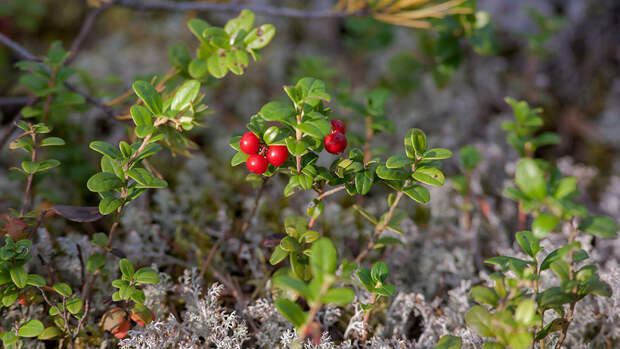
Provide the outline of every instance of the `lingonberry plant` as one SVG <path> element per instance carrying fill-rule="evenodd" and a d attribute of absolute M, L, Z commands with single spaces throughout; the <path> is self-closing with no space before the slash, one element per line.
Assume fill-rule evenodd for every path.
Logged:
<path fill-rule="evenodd" d="M 574 201 L 577 191 L 577 179 L 573 177 L 563 177 L 559 170 L 546 161 L 533 157 L 538 146 L 560 142 L 558 136 L 547 133 L 535 137 L 534 131 L 542 126 L 541 109 L 530 109 L 526 102 L 518 102 L 512 99 L 506 99 L 515 112 L 516 122 L 504 123 L 503 128 L 509 132 L 509 141 L 523 158 L 517 162 L 514 181 L 517 187 L 506 188 L 505 195 L 520 203 L 520 208 L 534 217 L 530 230 L 516 232 L 515 238 L 525 257 L 501 256 L 493 257 L 485 261 L 499 267 L 500 271 L 492 274 L 493 287 L 475 286 L 471 291 L 471 297 L 479 304 L 469 310 L 466 317 L 467 323 L 482 336 L 491 338 L 484 348 L 502 348 L 525 349 L 533 346 L 536 341 L 541 349 L 552 345 L 558 349 L 562 347 L 579 301 L 589 295 L 610 297 L 612 293 L 611 287 L 599 277 L 596 265 L 586 263 L 589 257 L 577 239 L 580 232 L 591 234 L 601 238 L 615 238 L 620 227 L 609 217 L 591 215 L 585 207 Z M 569 235 L 565 245 L 543 255 L 540 241 L 559 227 L 565 227 Z"/>
<path fill-rule="evenodd" d="M 449 150 L 440 148 L 428 149 L 426 136 L 421 129 L 410 129 L 404 140 L 405 155 L 392 155 L 386 161 L 376 158 L 365 161 L 364 151 L 355 148 L 349 151 L 348 157 L 334 158 L 328 168 L 317 164 L 323 149 L 338 156 L 347 146 L 344 123 L 339 119 L 328 120 L 333 111 L 324 104 L 331 99 L 322 81 L 312 78 L 302 78 L 293 86 L 283 87 L 291 102 L 274 101 L 263 106 L 257 115 L 252 116 L 247 126 L 250 131 L 241 136 L 232 137 L 230 144 L 237 152 L 230 161 L 233 166 L 246 162 L 248 169 L 255 174 L 262 174 L 267 178 L 280 173 L 290 177 L 284 191 L 285 196 L 294 195 L 297 189 L 313 190 L 317 196 L 307 209 L 308 219 L 298 216 L 289 216 L 284 219 L 285 236 L 275 248 L 269 260 L 275 266 L 288 259 L 290 267 L 283 267 L 276 272 L 273 280 L 276 287 L 294 291 L 293 296 L 281 292 L 275 306 L 297 328 L 300 340 L 310 336 L 317 342 L 320 337 L 320 327 L 314 318 L 323 304 L 345 305 L 353 301 L 354 293 L 346 287 L 331 287 L 339 283 L 350 283 L 348 277 L 372 250 L 401 242 L 393 237 L 380 237 L 386 229 L 401 233 L 400 224 L 407 215 L 396 208 L 404 194 L 422 205 L 430 200 L 429 190 L 421 184 L 440 186 L 445 182 L 439 160 L 450 158 L 452 154 Z M 324 207 L 323 199 L 344 189 L 350 195 L 367 195 L 375 182 L 382 182 L 397 192 L 388 198 L 388 210 L 379 219 L 356 204 L 355 209 L 375 226 L 373 233 L 353 264 L 345 259 L 341 264 L 342 274 L 338 279 L 334 273 L 337 268 L 336 252 L 332 243 L 313 228 Z M 372 300 L 366 308 L 365 325 L 378 295 L 389 296 L 394 292 L 394 286 L 382 284 L 387 276 L 387 266 L 383 263 L 376 263 L 367 279 L 367 269 L 360 269 L 358 274 L 364 287 L 372 293 Z M 283 146 L 294 156 L 288 161 L 272 165 L 268 169 L 260 149 Z M 375 91 L 367 100 L 367 107 L 382 110 L 386 95 Z M 293 300 L 302 295 L 311 308 L 307 313 Z M 369 127 L 372 132 L 372 114 L 382 117 L 382 111 L 367 115 L 370 120 Z"/>

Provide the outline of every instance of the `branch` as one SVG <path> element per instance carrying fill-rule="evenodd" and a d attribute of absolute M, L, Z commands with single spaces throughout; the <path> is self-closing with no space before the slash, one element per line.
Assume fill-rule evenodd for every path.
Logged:
<path fill-rule="evenodd" d="M 0 32 L 0 41 L 4 44 L 9 48 L 18 54 L 23 58 L 27 60 L 40 62 L 41 60 L 40 58 L 33 55 L 27 50 L 23 47 L 10 39 L 6 36 Z"/>
<path fill-rule="evenodd" d="M 70 47 L 70 55 L 66 60 L 64 64 L 66 65 L 70 64 L 76 57 L 77 53 L 80 49 L 81 45 L 86 38 L 90 32 L 97 18 L 109 7 L 114 4 L 114 1 L 103 5 L 90 11 L 83 23 L 81 28 L 78 34 L 75 38 Z"/>
<path fill-rule="evenodd" d="M 239 4 L 235 2 L 230 3 L 202 2 L 176 2 L 161 0 L 148 1 L 136 0 L 119 0 L 115 5 L 142 10 L 194 11 L 209 11 L 238 12 L 243 9 L 247 9 L 259 14 L 270 16 L 276 16 L 307 19 L 325 19 L 346 17 L 352 15 L 342 11 L 326 10 L 307 11 L 295 9 L 253 4 Z"/>
<path fill-rule="evenodd" d="M 27 97 L 0 97 L 0 106 L 11 105 L 25 105 L 31 100 Z"/>

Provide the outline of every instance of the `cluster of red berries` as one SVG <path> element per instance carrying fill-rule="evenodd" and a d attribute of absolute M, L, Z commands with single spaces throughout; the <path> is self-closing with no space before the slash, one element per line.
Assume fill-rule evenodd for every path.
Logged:
<path fill-rule="evenodd" d="M 253 132 L 246 132 L 240 140 L 240 150 L 246 154 L 250 155 L 246 161 L 246 165 L 249 171 L 256 174 L 262 174 L 267 170 L 268 164 L 270 164 L 277 167 L 281 165 L 288 159 L 289 153 L 286 146 L 280 145 L 273 145 L 268 147 L 260 142 L 260 140 Z"/>
<path fill-rule="evenodd" d="M 334 154 L 338 154 L 344 151 L 347 146 L 347 140 L 345 135 L 346 129 L 345 125 L 342 121 L 337 119 L 330 120 L 332 130 L 329 135 L 324 138 L 324 142 L 325 148 L 328 152 Z"/>

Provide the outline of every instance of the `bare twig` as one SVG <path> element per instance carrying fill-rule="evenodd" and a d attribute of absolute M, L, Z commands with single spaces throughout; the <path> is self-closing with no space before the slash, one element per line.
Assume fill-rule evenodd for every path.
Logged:
<path fill-rule="evenodd" d="M 30 98 L 26 97 L 0 97 L 0 106 L 9 105 L 25 105 L 29 102 Z"/>
<path fill-rule="evenodd" d="M 10 39 L 6 36 L 4 34 L 0 33 L 0 42 L 4 44 L 23 58 L 27 60 L 40 62 L 42 59 L 33 55 L 27 50 L 23 47 Z"/>
<path fill-rule="evenodd" d="M 84 21 L 78 34 L 73 41 L 70 47 L 70 53 L 69 57 L 65 61 L 65 65 L 71 64 L 76 57 L 77 53 L 80 49 L 82 44 L 87 37 L 91 30 L 95 22 L 100 15 L 115 2 L 113 0 L 112 2 L 104 4 L 97 8 L 91 10 Z"/>
<path fill-rule="evenodd" d="M 322 10 L 310 11 L 255 4 L 240 4 L 236 2 L 223 3 L 219 2 L 177 2 L 156 0 L 152 1 L 134 0 L 120 0 L 115 5 L 142 10 L 156 10 L 179 11 L 209 11 L 232 12 L 238 12 L 243 9 L 247 9 L 261 15 L 308 19 L 325 19 L 346 17 L 352 15 L 342 11 L 335 11 L 330 9 Z"/>
<path fill-rule="evenodd" d="M 558 341 L 554 349 L 560 349 L 565 339 L 570 325 L 573 319 L 575 305 L 578 300 L 577 295 L 577 285 L 571 290 L 573 299 L 570 304 L 569 309 L 564 318 L 566 320 L 563 324 L 562 331 Z M 570 262 L 568 268 L 568 272 L 569 280 L 574 280 L 575 276 L 574 267 L 574 248 L 571 247 L 568 258 Z M 577 224 L 574 218 L 570 223 L 571 233 L 568 240 L 568 244 L 571 245 L 575 241 L 578 231 Z"/>
<path fill-rule="evenodd" d="M 398 191 L 395 199 L 392 205 L 386 215 L 384 220 L 379 224 L 375 227 L 375 232 L 372 238 L 368 243 L 366 247 L 358 256 L 355 261 L 355 263 L 360 264 L 363 259 L 372 249 L 375 245 L 377 240 L 383 232 L 387 227 L 395 212 L 395 210 L 404 193 L 403 191 Z M 406 187 L 410 182 L 409 180 L 405 182 L 404 187 Z"/>
<path fill-rule="evenodd" d="M 363 333 L 361 341 L 364 343 L 366 342 L 368 334 L 368 323 L 370 318 L 370 314 L 372 310 L 372 308 L 367 310 L 366 311 L 363 318 Z M 371 299 L 369 305 L 373 306 L 375 303 L 377 298 L 377 294 L 376 293 L 372 293 Z"/>

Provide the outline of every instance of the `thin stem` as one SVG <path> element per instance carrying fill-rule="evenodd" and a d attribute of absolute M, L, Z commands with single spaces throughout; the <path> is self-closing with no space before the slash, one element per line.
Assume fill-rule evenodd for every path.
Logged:
<path fill-rule="evenodd" d="M 85 19 L 82 25 L 78 34 L 73 41 L 70 47 L 70 53 L 69 57 L 65 61 L 65 65 L 71 64 L 76 57 L 80 49 L 82 44 L 92 29 L 93 26 L 98 17 L 108 8 L 115 2 L 113 1 L 101 4 L 100 6 L 91 10 Z"/>
<path fill-rule="evenodd" d="M 297 123 L 298 125 L 302 123 L 303 115 L 303 109 L 300 107 L 295 106 L 297 107 L 297 117 L 296 115 Z M 297 174 L 300 174 L 301 170 L 301 155 L 296 155 L 296 164 Z M 295 128 L 296 140 L 298 142 L 300 142 L 302 138 L 302 132 L 299 128 Z"/>
<path fill-rule="evenodd" d="M 560 349 L 566 337 L 569 326 L 573 319 L 574 310 L 577 300 L 576 294 L 577 286 L 572 288 L 572 292 L 573 299 L 570 304 L 569 309 L 566 315 L 561 334 L 555 348 Z M 571 246 L 569 253 L 569 280 L 574 280 L 574 250 Z M 568 244 L 571 245 L 575 241 L 578 231 L 576 227 L 576 222 L 574 218 L 570 223 L 571 233 L 568 240 Z"/>
<path fill-rule="evenodd" d="M 132 0 L 121 0 L 115 5 L 142 10 L 155 10 L 178 11 L 212 11 L 237 12 L 243 9 L 248 9 L 258 14 L 270 16 L 276 16 L 307 19 L 320 19 L 339 18 L 349 16 L 346 12 L 329 10 L 307 11 L 288 8 L 251 4 L 239 4 L 236 2 L 225 3 L 211 2 L 182 2 L 162 1 L 154 0 L 150 1 Z"/>
<path fill-rule="evenodd" d="M 366 135 L 365 144 L 364 142 L 363 159 L 364 165 L 368 164 L 370 162 L 371 158 L 371 143 L 374 135 L 374 131 L 372 127 L 372 117 L 370 116 L 366 116 L 365 121 Z"/>
<path fill-rule="evenodd" d="M 358 256 L 355 261 L 358 265 L 375 245 L 377 240 L 383 232 L 387 227 L 389 223 L 393 216 L 397 206 L 404 194 L 403 190 L 398 192 L 394 201 L 394 202 L 387 213 L 384 220 L 379 224 L 375 228 L 375 232 L 373 237 L 368 243 L 366 247 Z M 404 184 L 405 188 L 410 182 L 408 179 Z"/>
<path fill-rule="evenodd" d="M 366 342 L 368 334 L 368 323 L 370 318 L 370 314 L 372 310 L 373 309 L 369 309 L 365 312 L 363 320 L 363 335 L 361 340 L 363 344 L 364 343 Z M 370 304 L 371 306 L 375 304 L 377 298 L 377 294 L 376 293 L 372 293 Z"/>
<path fill-rule="evenodd" d="M 299 336 L 302 341 L 304 340 L 306 332 L 308 328 L 313 322 L 316 315 L 322 306 L 324 304 L 318 300 L 312 304 L 306 319 L 306 323 L 301 326 Z M 332 282 L 324 281 L 319 292 L 320 296 L 324 295 L 329 289 Z"/>
<path fill-rule="evenodd" d="M 24 200 L 20 213 L 20 216 L 24 216 L 24 215 L 29 208 L 31 201 L 31 195 L 33 179 L 35 174 L 31 173 L 28 177 Z M 36 162 L 37 156 L 37 136 L 31 125 L 31 135 L 33 143 L 33 148 L 31 156 L 31 162 Z"/>
<path fill-rule="evenodd" d="M 317 197 L 316 199 L 320 201 L 321 200 L 326 197 L 332 195 L 345 189 L 345 186 L 343 185 L 336 187 L 325 192 L 324 192 L 318 196 Z"/>

